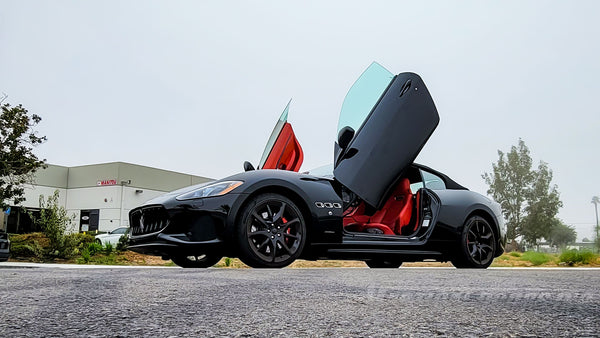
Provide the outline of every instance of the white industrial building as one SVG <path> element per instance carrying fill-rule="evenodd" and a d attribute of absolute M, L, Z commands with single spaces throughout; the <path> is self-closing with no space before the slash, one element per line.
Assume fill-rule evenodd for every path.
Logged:
<path fill-rule="evenodd" d="M 34 185 L 26 187 L 25 192 L 26 199 L 20 206 L 11 206 L 9 214 L 2 213 L 0 223 L 5 225 L 8 233 L 26 233 L 41 230 L 31 220 L 24 208 L 34 213 L 39 212 L 39 195 L 50 196 L 57 190 L 59 191 L 59 203 L 75 218 L 68 230 L 69 232 L 92 231 L 109 231 L 120 226 L 129 226 L 128 212 L 148 200 L 161 194 L 191 185 L 211 180 L 203 177 L 120 162 L 108 163 L 70 167 L 51 165 L 35 173 Z"/>

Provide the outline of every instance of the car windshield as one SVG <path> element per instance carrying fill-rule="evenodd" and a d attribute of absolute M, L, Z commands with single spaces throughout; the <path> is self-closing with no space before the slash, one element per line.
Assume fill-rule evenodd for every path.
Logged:
<path fill-rule="evenodd" d="M 333 178 L 333 164 L 332 163 L 315 168 L 314 168 L 306 172 L 306 174 L 313 175 L 313 176 L 329 178 Z"/>
<path fill-rule="evenodd" d="M 291 101 L 291 99 L 286 106 L 274 128 L 271 135 L 268 140 L 261 158 L 258 168 L 262 168 L 264 165 L 283 127 L 287 121 L 288 114 Z"/>
<path fill-rule="evenodd" d="M 394 77 L 394 75 L 378 63 L 373 62 L 362 74 L 356 81 L 348 92 L 343 102 L 339 118 L 337 132 L 348 125 L 357 132 L 373 108 Z"/>
<path fill-rule="evenodd" d="M 118 228 L 110 232 L 110 234 L 125 234 L 127 229 L 128 228 Z"/>

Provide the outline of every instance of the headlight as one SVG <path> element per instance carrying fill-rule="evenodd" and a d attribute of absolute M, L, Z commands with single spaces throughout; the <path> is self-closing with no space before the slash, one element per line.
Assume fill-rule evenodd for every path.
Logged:
<path fill-rule="evenodd" d="M 224 195 L 228 193 L 237 187 L 243 184 L 243 181 L 224 181 L 207 185 L 197 189 L 180 195 L 175 198 L 178 200 L 185 200 L 201 198 L 219 196 Z"/>

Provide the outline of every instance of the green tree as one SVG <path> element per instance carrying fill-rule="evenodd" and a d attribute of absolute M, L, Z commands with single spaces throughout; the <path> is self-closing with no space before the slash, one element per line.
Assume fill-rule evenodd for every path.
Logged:
<path fill-rule="evenodd" d="M 548 238 L 552 246 L 558 247 L 564 249 L 567 245 L 576 242 L 577 234 L 574 228 L 567 225 L 561 222 L 560 222 L 554 226 L 551 231 Z"/>
<path fill-rule="evenodd" d="M 544 238 L 549 239 L 554 227 L 563 223 L 556 218 L 559 208 L 563 206 L 557 186 L 551 184 L 553 175 L 552 171 L 545 162 L 540 162 L 537 170 L 532 172 L 532 184 L 526 196 L 527 200 L 527 205 L 525 208 L 526 215 L 521 226 L 521 234 L 526 242 L 536 246 L 539 239 Z"/>
<path fill-rule="evenodd" d="M 557 186 L 551 183 L 553 175 L 551 170 L 545 162 L 541 162 L 536 170 L 532 169 L 532 161 L 529 150 L 522 139 L 519 139 L 517 146 L 512 146 L 510 151 L 506 154 L 499 150 L 498 153 L 499 157 L 497 162 L 492 164 L 493 173 L 485 173 L 481 176 L 489 186 L 487 193 L 500 203 L 502 207 L 507 226 L 507 236 L 509 241 L 514 241 L 517 237 L 522 236 L 524 241 L 535 245 L 540 238 L 548 238 L 553 227 L 561 222 L 555 217 L 562 204 Z"/>
<path fill-rule="evenodd" d="M 519 139 L 518 146 L 512 146 L 510 151 L 506 154 L 498 149 L 498 162 L 492 164 L 493 172 L 482 175 L 485 181 L 489 186 L 487 193 L 493 197 L 501 205 L 506 222 L 507 228 L 507 236 L 509 241 L 513 241 L 520 233 L 526 213 L 525 209 L 530 187 L 533 181 L 534 177 L 532 173 L 532 160 L 530 156 L 530 152 L 523 140 Z"/>
<path fill-rule="evenodd" d="M 45 136 L 38 136 L 36 132 L 33 128 L 41 121 L 41 117 L 35 114 L 29 115 L 28 111 L 20 105 L 12 107 L 8 104 L 2 104 L 0 118 L 0 209 L 4 209 L 11 203 L 17 205 L 24 201 L 24 184 L 31 184 L 33 179 L 33 174 L 37 169 L 45 167 L 45 159 L 41 160 L 32 152 L 34 147 L 42 143 L 46 140 Z"/>

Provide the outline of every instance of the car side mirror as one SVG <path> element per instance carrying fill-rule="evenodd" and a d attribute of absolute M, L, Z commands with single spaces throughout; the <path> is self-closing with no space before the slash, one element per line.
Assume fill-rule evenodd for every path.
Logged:
<path fill-rule="evenodd" d="M 353 138 L 355 133 L 354 129 L 348 126 L 342 128 L 338 134 L 338 144 L 341 149 L 346 149 L 350 143 L 350 142 Z"/>
<path fill-rule="evenodd" d="M 252 171 L 256 169 L 254 167 L 250 162 L 246 161 L 245 161 L 243 165 L 244 171 Z"/>

